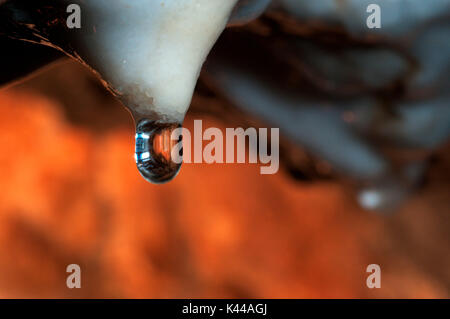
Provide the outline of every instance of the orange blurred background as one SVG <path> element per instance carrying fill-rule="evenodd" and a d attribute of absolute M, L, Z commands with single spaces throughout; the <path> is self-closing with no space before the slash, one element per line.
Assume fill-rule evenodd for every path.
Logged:
<path fill-rule="evenodd" d="M 358 208 L 350 188 L 336 180 L 307 183 L 295 181 L 282 170 L 276 175 L 259 175 L 259 165 L 185 164 L 177 178 L 166 185 L 151 185 L 140 177 L 134 162 L 134 126 L 128 112 L 104 90 L 98 82 L 77 63 L 60 62 L 23 83 L 0 91 L 0 249 L 0 298 L 57 298 L 212 298 L 219 297 L 242 298 L 393 298 L 411 298 L 450 297 L 450 214 L 450 154 L 448 146 L 439 151 L 427 177 L 427 184 L 393 215 L 378 215 Z M 73 263 L 80 264 L 82 273 L 82 289 L 66 288 L 66 266 Z M 382 289 L 368 289 L 366 267 L 373 263 L 380 264 Z M 188 115 L 184 126 L 192 128 L 194 119 L 203 118 L 204 126 L 229 127 L 227 123 L 213 117 Z"/>

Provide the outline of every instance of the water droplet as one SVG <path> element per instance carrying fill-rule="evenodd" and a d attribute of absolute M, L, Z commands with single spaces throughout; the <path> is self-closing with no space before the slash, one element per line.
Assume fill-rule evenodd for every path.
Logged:
<path fill-rule="evenodd" d="M 152 183 L 159 184 L 167 182 L 173 179 L 180 170 L 181 164 L 174 161 L 172 157 L 172 150 L 181 140 L 181 135 L 178 141 L 171 139 L 172 132 L 181 126 L 177 123 L 164 123 L 143 119 L 136 125 L 135 157 L 137 166 L 140 173 L 146 180 Z"/>

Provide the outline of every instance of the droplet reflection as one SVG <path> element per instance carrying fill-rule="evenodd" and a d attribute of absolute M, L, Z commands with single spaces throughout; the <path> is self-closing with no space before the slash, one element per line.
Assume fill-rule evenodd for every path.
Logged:
<path fill-rule="evenodd" d="M 140 173 L 146 180 L 152 183 L 159 184 L 167 182 L 173 179 L 180 170 L 181 164 L 174 161 L 172 157 L 172 150 L 181 140 L 181 134 L 178 140 L 172 140 L 171 137 L 173 131 L 181 126 L 177 123 L 160 123 L 144 119 L 139 122 L 136 127 L 135 156 L 137 166 Z"/>

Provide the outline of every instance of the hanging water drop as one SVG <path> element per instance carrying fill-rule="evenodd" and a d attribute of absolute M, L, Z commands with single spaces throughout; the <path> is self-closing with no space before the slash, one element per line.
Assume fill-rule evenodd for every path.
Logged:
<path fill-rule="evenodd" d="M 159 184 L 167 182 L 173 179 L 177 174 L 181 167 L 181 162 L 179 159 L 175 160 L 172 153 L 174 147 L 180 143 L 182 138 L 181 134 L 178 140 L 172 139 L 172 132 L 182 126 L 177 123 L 163 123 L 144 119 L 139 121 L 136 127 L 135 154 L 136 164 L 141 175 L 148 181 L 152 183 Z M 181 156 L 182 148 L 179 155 Z"/>

